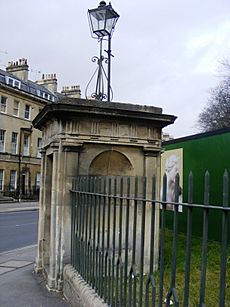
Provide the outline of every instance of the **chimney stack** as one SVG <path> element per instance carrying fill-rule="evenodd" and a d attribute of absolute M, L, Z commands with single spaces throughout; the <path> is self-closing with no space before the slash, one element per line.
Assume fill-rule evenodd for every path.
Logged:
<path fill-rule="evenodd" d="M 81 94 L 80 85 L 74 85 L 70 87 L 68 86 L 64 86 L 62 89 L 61 93 L 64 97 L 65 96 L 73 98 L 81 98 Z"/>
<path fill-rule="evenodd" d="M 15 61 L 8 62 L 8 67 L 7 65 L 6 70 L 7 72 L 12 74 L 18 78 L 24 81 L 27 81 L 28 79 L 28 75 L 29 67 L 27 63 L 27 59 L 23 58 L 22 58 L 18 60 L 20 61 L 13 62 Z"/>
<path fill-rule="evenodd" d="M 58 93 L 57 92 L 57 79 L 56 74 L 43 74 L 42 76 L 42 80 L 40 80 L 36 81 L 36 83 L 45 87 L 54 94 Z"/>

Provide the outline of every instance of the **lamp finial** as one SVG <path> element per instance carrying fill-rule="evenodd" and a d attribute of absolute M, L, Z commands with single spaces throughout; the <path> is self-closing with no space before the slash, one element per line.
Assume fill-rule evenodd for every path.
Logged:
<path fill-rule="evenodd" d="M 105 1 L 101 1 L 99 4 L 99 8 L 100 7 L 106 6 L 106 2 Z"/>

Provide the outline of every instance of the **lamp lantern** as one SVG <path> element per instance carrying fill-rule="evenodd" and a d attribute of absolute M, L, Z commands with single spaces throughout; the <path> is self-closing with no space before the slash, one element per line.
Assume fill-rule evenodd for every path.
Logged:
<path fill-rule="evenodd" d="M 105 1 L 101 1 L 98 7 L 94 9 L 88 9 L 89 22 L 91 31 L 93 38 L 97 38 L 100 43 L 100 57 L 93 57 L 92 59 L 93 63 L 97 61 L 98 66 L 97 69 L 97 74 L 96 91 L 91 96 L 99 100 L 107 99 L 107 101 L 110 101 L 111 85 L 110 86 L 111 74 L 111 40 L 112 34 L 115 28 L 119 15 L 112 7 L 111 2 L 107 5 Z M 108 50 L 105 50 L 107 54 L 107 58 L 102 55 L 102 46 L 103 40 L 108 40 Z M 107 81 L 107 96 L 104 92 L 103 73 Z M 108 65 L 108 70 L 106 74 L 102 64 L 104 60 Z M 88 88 L 88 83 L 86 90 L 86 93 Z"/>
<path fill-rule="evenodd" d="M 99 8 L 88 10 L 90 25 L 91 30 L 93 34 L 97 35 L 98 38 L 106 36 L 111 36 L 112 33 L 114 29 L 119 16 L 114 10 L 110 2 L 107 6 L 105 1 L 101 1 L 98 7 Z"/>

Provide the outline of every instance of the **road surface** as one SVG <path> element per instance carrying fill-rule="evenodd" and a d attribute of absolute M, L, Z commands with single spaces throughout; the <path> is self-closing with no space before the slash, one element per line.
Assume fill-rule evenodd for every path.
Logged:
<path fill-rule="evenodd" d="M 37 239 L 38 217 L 38 210 L 36 211 L 25 211 L 6 213 L 0 213 L 0 253 L 3 252 L 23 247 L 37 243 Z"/>

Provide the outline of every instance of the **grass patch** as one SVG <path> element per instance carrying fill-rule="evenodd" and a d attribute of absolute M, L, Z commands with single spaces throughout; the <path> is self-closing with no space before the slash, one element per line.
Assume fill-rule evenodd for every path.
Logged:
<path fill-rule="evenodd" d="M 221 244 L 217 242 L 208 242 L 207 251 L 207 268 L 206 281 L 205 300 L 206 306 L 211 307 L 219 306 L 220 276 L 220 256 Z M 202 260 L 202 238 L 193 238 L 191 244 L 190 284 L 189 299 L 189 306 L 197 306 L 199 302 Z M 176 289 L 180 301 L 180 305 L 183 305 L 185 277 L 186 255 L 186 236 L 183 234 L 179 234 L 177 244 L 177 260 L 176 283 Z M 165 245 L 164 286 L 164 298 L 170 288 L 171 276 L 172 252 L 172 246 L 173 234 L 171 230 L 166 229 Z M 230 306 L 230 256 L 228 256 L 226 275 L 226 286 L 225 307 Z M 155 276 L 157 287 L 159 284 L 159 272 L 155 272 Z M 159 289 L 157 289 L 158 294 Z"/>
<path fill-rule="evenodd" d="M 206 307 L 215 307 L 219 306 L 220 288 L 221 250 L 221 244 L 217 242 L 211 242 L 209 241 L 207 245 L 207 262 L 206 277 L 205 300 Z M 189 307 L 195 307 L 199 305 L 202 260 L 202 238 L 193 237 L 191 243 L 190 283 L 189 292 Z M 99 283 L 103 284 L 101 291 L 103 296 L 106 292 L 106 297 L 108 300 L 109 288 L 111 292 L 109 296 L 113 302 L 112 306 L 115 306 L 115 294 L 117 291 L 117 303 L 120 304 L 120 286 L 122 286 L 122 306 L 129 306 L 128 302 L 129 296 L 129 276 L 127 280 L 127 300 L 125 305 L 124 300 L 124 266 L 122 269 L 122 277 L 119 270 L 118 280 L 116 280 L 116 260 L 115 262 L 113 279 L 112 275 L 108 279 L 108 268 L 112 273 L 112 263 L 107 268 L 105 276 L 94 276 L 96 283 L 96 287 Z M 176 291 L 179 298 L 180 306 L 184 306 L 185 267 L 186 268 L 186 234 L 178 234 L 177 243 L 176 276 Z M 164 275 L 164 282 L 163 297 L 164 299 L 170 289 L 172 265 L 172 250 L 173 234 L 172 230 L 166 229 L 165 232 L 165 244 Z M 228 255 L 226 273 L 225 302 L 225 307 L 230 307 L 230 246 L 228 246 Z M 135 281 L 136 279 L 136 305 L 134 305 L 132 300 L 131 306 L 138 306 L 140 295 L 140 277 L 137 272 L 136 278 L 131 278 L 132 298 L 133 296 Z M 158 270 L 154 275 L 156 287 L 155 306 L 159 306 L 159 277 L 160 273 Z M 145 298 L 146 294 L 145 292 L 148 276 L 145 274 L 143 281 L 142 306 L 146 306 Z M 151 286 L 150 284 L 149 293 L 149 306 L 151 306 Z M 95 269 L 98 268 L 99 262 L 95 265 Z M 113 291 L 113 298 L 112 295 L 112 289 Z"/>

